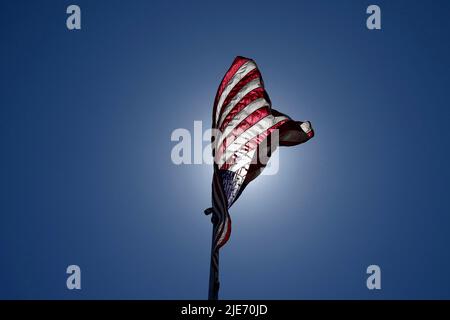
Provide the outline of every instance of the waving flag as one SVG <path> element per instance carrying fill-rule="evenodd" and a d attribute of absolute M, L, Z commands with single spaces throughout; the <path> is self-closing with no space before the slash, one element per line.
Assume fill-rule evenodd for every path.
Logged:
<path fill-rule="evenodd" d="M 271 136 L 278 137 L 278 145 L 287 146 L 296 145 L 307 141 L 314 136 L 314 132 L 309 121 L 303 122 L 294 120 L 272 108 L 270 98 L 265 90 L 261 74 L 254 60 L 237 56 L 220 83 L 214 102 L 212 121 L 212 126 L 217 134 L 212 139 L 214 162 L 214 172 L 212 186 L 212 208 L 205 210 L 205 214 L 212 214 L 213 230 L 209 299 L 217 299 L 219 283 L 218 278 L 219 249 L 229 240 L 231 232 L 231 220 L 228 210 L 239 197 L 246 186 L 260 174 L 266 165 L 271 153 L 275 151 L 277 144 L 273 145 Z M 263 160 L 261 155 L 265 156 Z"/>

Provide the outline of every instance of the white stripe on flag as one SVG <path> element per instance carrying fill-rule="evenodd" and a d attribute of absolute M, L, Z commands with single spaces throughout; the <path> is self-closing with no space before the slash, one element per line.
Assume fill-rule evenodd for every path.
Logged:
<path fill-rule="evenodd" d="M 222 115 L 218 123 L 218 127 L 220 127 L 226 117 L 232 109 L 246 94 L 255 89 L 261 87 L 261 85 L 260 78 L 258 78 L 253 80 L 248 83 L 243 87 L 223 110 Z"/>
<path fill-rule="evenodd" d="M 252 70 L 256 69 L 256 64 L 252 61 L 248 61 L 241 66 L 238 71 L 234 74 L 232 78 L 228 83 L 221 95 L 216 109 L 215 121 L 218 122 L 218 118 L 222 108 L 222 105 L 224 101 L 230 92 L 239 81 Z"/>
<path fill-rule="evenodd" d="M 256 150 L 256 148 L 249 151 L 247 151 L 243 149 L 241 149 L 236 152 L 237 158 L 237 162 L 231 166 L 228 170 L 233 172 L 237 172 L 240 168 L 245 168 L 247 171 L 255 154 Z"/>
<path fill-rule="evenodd" d="M 231 145 L 226 148 L 222 156 L 217 161 L 219 168 L 227 161 L 233 156 L 233 154 L 246 144 L 249 141 L 260 134 L 264 132 L 273 126 L 284 120 L 289 119 L 285 116 L 273 117 L 272 115 L 268 115 L 268 116 L 262 119 L 244 132 L 231 143 Z"/>
<path fill-rule="evenodd" d="M 217 142 L 217 145 L 220 149 L 220 147 L 227 136 L 247 117 L 255 111 L 265 106 L 269 106 L 269 104 L 264 98 L 260 98 L 258 99 L 253 101 L 249 104 L 236 115 L 228 124 L 225 129 L 220 136 L 220 137 Z"/>

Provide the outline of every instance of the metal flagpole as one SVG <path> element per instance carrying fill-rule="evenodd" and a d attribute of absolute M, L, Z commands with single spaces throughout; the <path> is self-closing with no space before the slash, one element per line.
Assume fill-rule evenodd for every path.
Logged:
<path fill-rule="evenodd" d="M 218 295 L 220 283 L 219 280 L 219 249 L 215 245 L 215 239 L 217 234 L 217 230 L 219 219 L 218 214 L 213 208 L 209 208 L 204 211 L 206 215 L 212 214 L 211 217 L 211 221 L 213 226 L 212 235 L 211 251 L 210 272 L 209 283 L 208 300 L 218 300 Z"/>
<path fill-rule="evenodd" d="M 219 253 L 220 247 L 217 242 L 217 240 L 220 226 L 224 223 L 224 219 L 226 219 L 228 214 L 227 209 L 227 200 L 223 190 L 221 178 L 216 164 L 214 164 L 214 171 L 212 185 L 212 207 L 205 210 L 204 213 L 207 215 L 211 215 L 212 231 L 211 247 L 210 270 L 209 282 L 208 299 L 211 300 L 218 300 L 218 296 L 220 284 L 219 279 Z"/>

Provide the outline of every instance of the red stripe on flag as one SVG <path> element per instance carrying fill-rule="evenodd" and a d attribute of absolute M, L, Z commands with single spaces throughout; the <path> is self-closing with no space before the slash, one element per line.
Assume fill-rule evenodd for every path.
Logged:
<path fill-rule="evenodd" d="M 264 88 L 260 87 L 258 87 L 245 95 L 230 111 L 223 121 L 219 129 L 223 132 L 225 128 L 232 119 L 242 110 L 248 105 L 252 102 L 260 98 L 264 98 Z"/>
<path fill-rule="evenodd" d="M 218 241 L 217 246 L 220 250 L 221 247 L 227 243 L 230 237 L 231 231 L 231 223 L 232 225 L 231 219 L 229 215 L 224 219 L 227 219 L 228 221 L 228 227 L 225 234 L 224 238 L 219 243 Z"/>
<path fill-rule="evenodd" d="M 226 138 L 225 138 L 217 151 L 217 158 L 215 159 L 220 159 L 224 152 L 227 147 L 244 132 L 250 128 L 262 119 L 266 117 L 270 114 L 270 106 L 265 106 L 256 110 L 240 122 Z"/>
<path fill-rule="evenodd" d="M 243 87 L 253 80 L 254 80 L 261 77 L 261 75 L 258 69 L 253 69 L 238 82 L 229 93 L 225 99 L 222 105 L 222 107 L 219 114 L 219 118 L 221 117 L 223 112 L 225 108 L 238 93 Z"/>
<path fill-rule="evenodd" d="M 278 128 L 283 124 L 288 121 L 290 119 L 286 119 L 279 122 L 262 133 L 247 142 L 242 148 L 246 150 L 248 152 L 256 148 L 271 132 Z M 220 169 L 223 170 L 227 170 L 235 163 L 236 157 L 233 155 L 230 159 L 230 160 L 225 162 Z"/>
<path fill-rule="evenodd" d="M 217 104 L 224 90 L 233 76 L 234 76 L 241 66 L 250 60 L 246 58 L 240 57 L 236 57 L 233 63 L 224 76 L 219 87 L 215 98 L 213 115 L 215 116 L 217 107 Z"/>

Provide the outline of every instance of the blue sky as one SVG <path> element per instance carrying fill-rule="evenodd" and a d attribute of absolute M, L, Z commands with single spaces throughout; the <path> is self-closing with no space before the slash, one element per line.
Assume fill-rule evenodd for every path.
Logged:
<path fill-rule="evenodd" d="M 280 172 L 274 176 L 261 176 L 251 184 L 232 208 L 233 230 L 230 242 L 221 251 L 221 298 L 229 299 L 411 299 L 450 298 L 449 204 L 448 183 L 450 176 L 448 142 L 450 63 L 448 1 L 376 1 L 382 11 L 382 31 L 369 31 L 366 27 L 368 1 L 108 1 L 2 1 L 0 8 L 1 61 L 0 130 L 0 299 L 202 299 L 207 297 L 211 224 L 201 211 L 210 206 L 211 167 L 206 165 L 176 166 L 171 162 L 171 132 L 177 128 L 193 129 L 193 120 L 202 120 L 206 129 L 210 124 L 213 98 L 222 76 L 237 54 L 249 57 L 258 62 L 274 107 L 298 120 L 311 120 L 317 136 L 305 145 L 280 150 Z M 74 2 L 82 8 L 82 30 L 67 31 L 65 8 Z M 373 263 L 382 267 L 382 290 L 370 292 L 366 287 L 366 268 Z M 81 266 L 82 290 L 69 291 L 66 287 L 66 267 L 72 263 Z"/>

